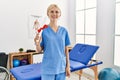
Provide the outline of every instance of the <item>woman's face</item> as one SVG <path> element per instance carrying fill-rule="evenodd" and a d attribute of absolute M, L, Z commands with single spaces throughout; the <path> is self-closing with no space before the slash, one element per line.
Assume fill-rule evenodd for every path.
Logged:
<path fill-rule="evenodd" d="M 61 13 L 59 9 L 55 7 L 51 8 L 48 12 L 48 14 L 47 14 L 51 21 L 58 20 L 58 19 L 61 15 Z"/>

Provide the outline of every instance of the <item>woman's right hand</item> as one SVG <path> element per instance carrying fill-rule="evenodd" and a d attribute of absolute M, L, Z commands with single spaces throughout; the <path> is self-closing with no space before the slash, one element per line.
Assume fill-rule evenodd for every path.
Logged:
<path fill-rule="evenodd" d="M 39 33 L 37 33 L 34 39 L 35 44 L 38 45 L 39 45 L 42 38 L 41 37 L 40 35 L 39 37 Z"/>
<path fill-rule="evenodd" d="M 36 50 L 38 53 L 42 51 L 42 47 L 40 46 L 40 42 L 42 39 L 42 37 L 38 35 L 40 34 L 38 33 L 37 33 L 34 39 L 35 44 L 36 46 Z"/>

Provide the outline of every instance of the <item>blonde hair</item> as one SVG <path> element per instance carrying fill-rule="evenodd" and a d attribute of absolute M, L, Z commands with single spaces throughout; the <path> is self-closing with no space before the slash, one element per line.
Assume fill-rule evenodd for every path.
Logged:
<path fill-rule="evenodd" d="M 49 7 L 47 9 L 47 15 L 49 11 L 49 10 L 55 7 L 56 8 L 60 10 L 60 14 L 61 13 L 61 9 L 57 6 L 59 5 L 53 4 L 49 5 Z"/>

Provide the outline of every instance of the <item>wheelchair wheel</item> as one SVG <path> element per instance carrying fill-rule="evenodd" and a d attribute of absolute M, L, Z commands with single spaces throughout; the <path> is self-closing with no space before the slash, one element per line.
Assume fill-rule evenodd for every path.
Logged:
<path fill-rule="evenodd" d="M 9 80 L 10 74 L 9 76 L 9 71 L 5 68 L 1 66 L 0 67 L 0 80 Z"/>

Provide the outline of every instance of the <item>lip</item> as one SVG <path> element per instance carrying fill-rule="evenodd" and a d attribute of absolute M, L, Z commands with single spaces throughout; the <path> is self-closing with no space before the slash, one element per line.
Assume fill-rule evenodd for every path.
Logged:
<path fill-rule="evenodd" d="M 52 18 L 56 18 L 56 16 L 51 16 Z"/>
<path fill-rule="evenodd" d="M 54 17 L 50 17 L 53 19 L 57 19 L 57 17 L 53 16 Z"/>

